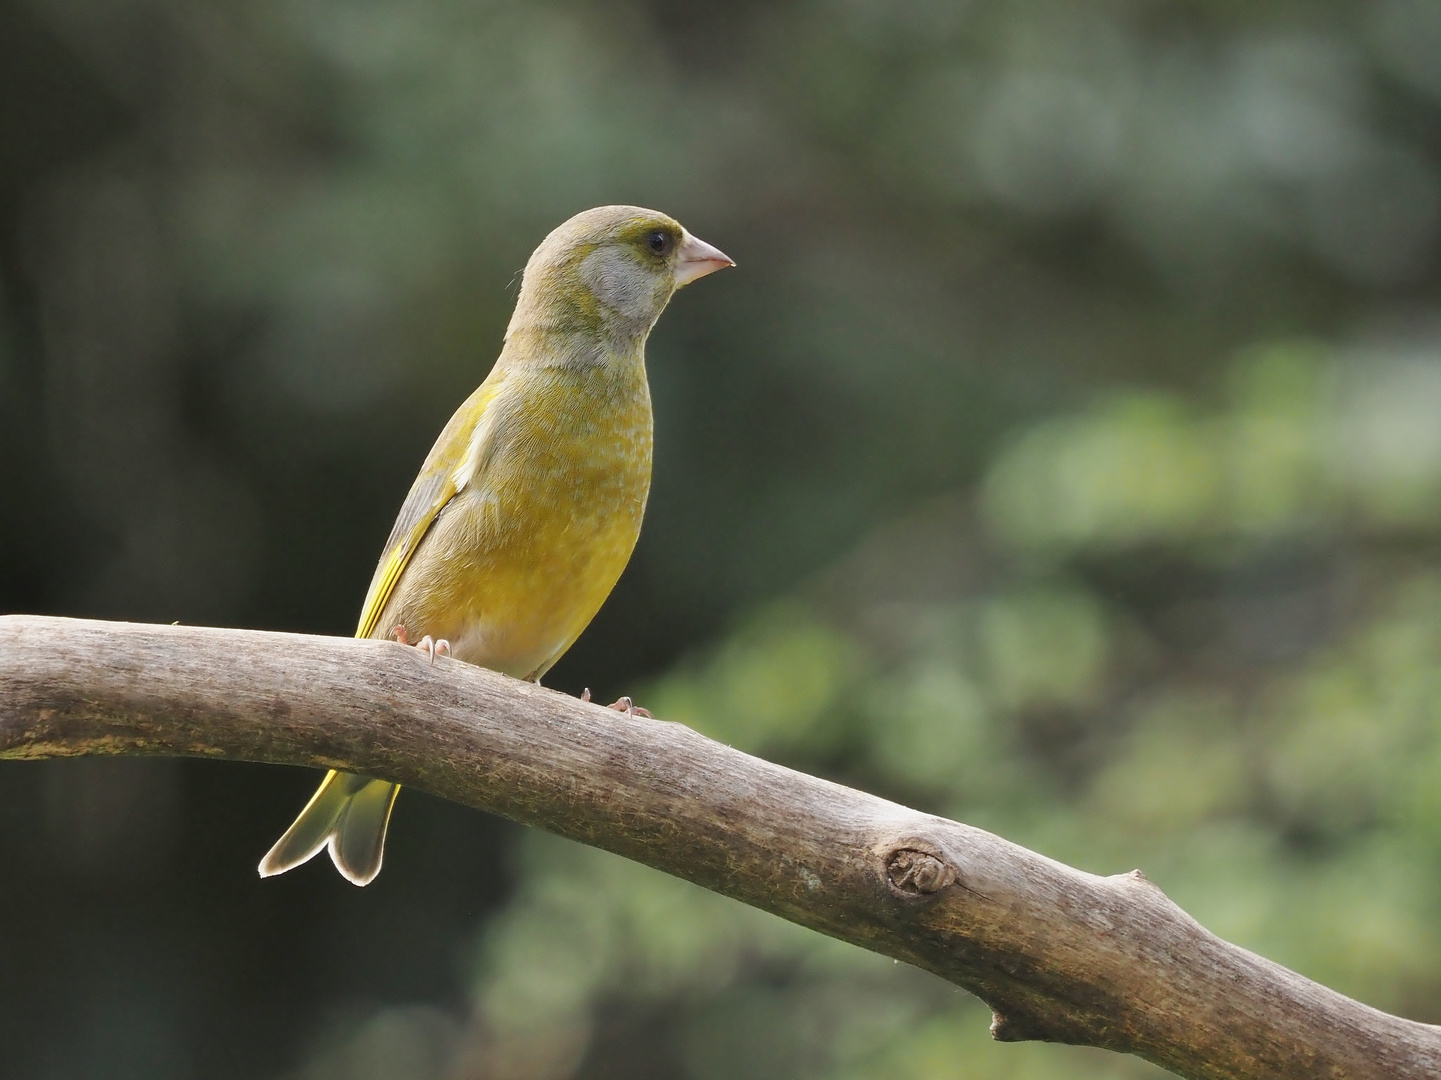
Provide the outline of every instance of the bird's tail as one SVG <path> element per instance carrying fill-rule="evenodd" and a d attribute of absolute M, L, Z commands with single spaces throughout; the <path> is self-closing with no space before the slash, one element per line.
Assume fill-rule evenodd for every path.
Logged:
<path fill-rule="evenodd" d="M 328 847 L 332 861 L 346 879 L 359 886 L 367 885 L 380 872 L 386 829 L 400 785 L 331 770 L 295 821 L 261 861 L 258 871 L 262 877 L 278 875 L 308 861 L 324 847 Z"/>

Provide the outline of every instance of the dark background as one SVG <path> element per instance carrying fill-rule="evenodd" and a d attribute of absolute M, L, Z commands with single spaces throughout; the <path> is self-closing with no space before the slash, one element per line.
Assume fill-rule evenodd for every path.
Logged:
<path fill-rule="evenodd" d="M 648 348 L 657 424 L 656 476 L 641 545 L 609 604 L 546 682 L 567 692 L 631 693 L 730 742 L 982 825 L 1102 873 L 1142 866 L 1215 930 L 1383 1007 L 1441 1020 L 1441 798 L 1438 577 L 1441 566 L 1441 13 L 1425 0 L 1316 4 L 789 1 L 767 4 L 278 0 L 250 5 L 154 0 L 0 0 L 0 610 L 349 634 L 394 512 L 437 430 L 492 363 L 529 250 L 570 213 L 608 201 L 655 205 L 739 263 L 676 297 Z M 1102 1056 L 986 1046 L 979 1010 L 926 981 L 890 971 L 478 814 L 407 791 L 395 815 L 382 878 L 361 892 L 320 864 L 262 883 L 253 867 L 309 794 L 311 773 L 213 762 L 0 762 L 0 1071 L 17 1077 L 1111 1076 L 1145 1067 Z"/>

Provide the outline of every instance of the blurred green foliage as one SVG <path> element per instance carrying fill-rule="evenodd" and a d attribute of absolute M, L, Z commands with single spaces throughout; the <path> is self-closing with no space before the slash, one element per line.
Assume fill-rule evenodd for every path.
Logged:
<path fill-rule="evenodd" d="M 1296 3 L 815 0 L 699 5 L 670 0 L 0 0 L 0 609 L 349 632 L 389 522 L 428 444 L 495 355 L 524 258 L 550 227 L 585 206 L 625 200 L 669 211 L 740 264 L 677 298 L 650 343 L 658 464 L 642 545 L 610 604 L 554 673 L 556 687 L 622 693 L 737 746 L 984 827 L 1100 874 L 1140 867 L 1213 930 L 1379 1006 L 1439 1020 L 1441 555 L 1441 9 L 1432 0 Z M 990 1045 L 979 1005 L 931 979 L 621 862 L 406 794 L 380 881 L 360 893 L 320 871 L 255 882 L 253 863 L 313 784 L 313 777 L 197 764 L 80 762 L 0 769 L 0 912 L 31 935 L 0 935 L 0 1044 L 24 1076 L 501 1078 L 1124 1077 L 1149 1072 L 1131 1060 L 1063 1048 Z"/>

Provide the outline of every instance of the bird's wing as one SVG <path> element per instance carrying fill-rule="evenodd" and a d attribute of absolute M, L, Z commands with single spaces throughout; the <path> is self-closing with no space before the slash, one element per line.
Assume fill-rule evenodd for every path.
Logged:
<path fill-rule="evenodd" d="M 490 408 L 504 380 L 500 371 L 494 371 L 447 423 L 413 484 L 401 508 L 372 581 L 355 636 L 366 639 L 375 632 L 383 612 L 411 558 L 442 509 L 471 481 L 484 464 L 491 441 L 493 415 Z"/>

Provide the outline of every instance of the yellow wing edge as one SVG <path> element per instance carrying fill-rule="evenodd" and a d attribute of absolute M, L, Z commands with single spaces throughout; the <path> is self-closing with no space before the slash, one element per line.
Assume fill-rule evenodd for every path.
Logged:
<path fill-rule="evenodd" d="M 360 620 L 355 636 L 359 638 L 368 638 L 373 634 L 396 583 L 409 560 L 410 554 L 408 550 L 395 550 L 388 556 L 384 572 L 368 599 Z"/>
<path fill-rule="evenodd" d="M 502 380 L 498 367 L 452 416 L 431 451 L 400 513 L 399 528 L 428 478 L 433 483 L 438 470 L 444 477 L 424 510 L 399 538 L 392 535 L 391 544 L 369 590 L 355 636 L 362 639 L 372 636 L 401 576 L 434 520 L 459 490 L 455 481 L 457 470 L 466 471 L 465 463 L 482 458 L 481 448 L 475 445 L 487 408 L 498 392 Z"/>

